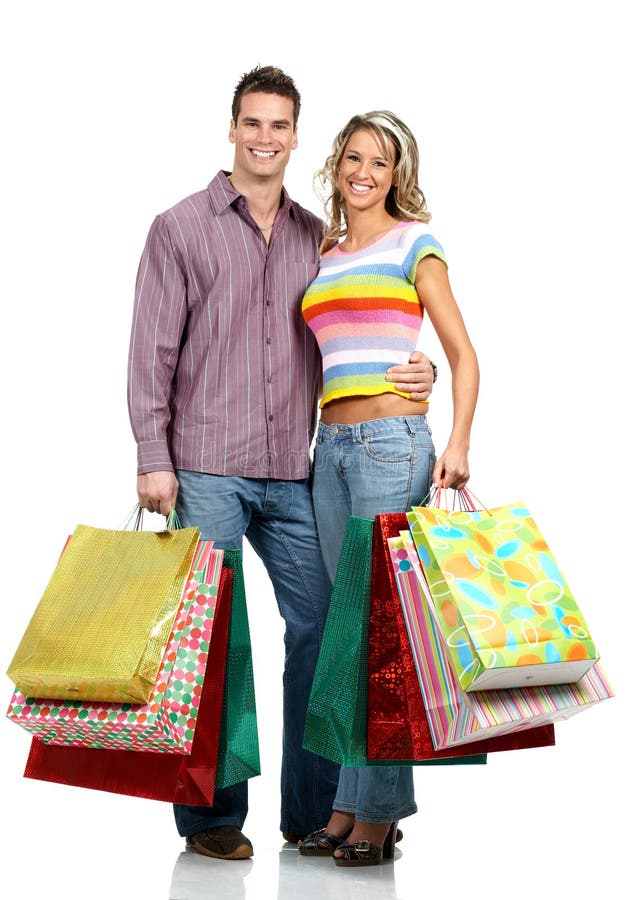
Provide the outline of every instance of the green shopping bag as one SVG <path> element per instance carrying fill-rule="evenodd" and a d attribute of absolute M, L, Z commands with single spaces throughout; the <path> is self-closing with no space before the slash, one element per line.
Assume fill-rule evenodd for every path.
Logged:
<path fill-rule="evenodd" d="M 352 767 L 401 765 L 486 764 L 486 754 L 416 760 L 369 760 L 367 756 L 368 686 L 368 648 L 373 532 L 373 520 L 350 516 L 347 523 L 322 643 L 306 716 L 303 746 L 310 751 L 340 764 Z"/>
<path fill-rule="evenodd" d="M 251 643 L 247 612 L 241 550 L 225 550 L 224 566 L 233 571 L 233 581 L 231 615 L 225 675 L 216 788 L 227 787 L 260 774 L 260 764 Z"/>
<path fill-rule="evenodd" d="M 303 746 L 310 751 L 338 763 L 350 766 L 366 765 L 366 721 L 368 670 L 368 633 L 370 574 L 370 565 L 363 562 L 371 559 L 373 520 L 349 517 L 346 528 L 306 717 Z"/>

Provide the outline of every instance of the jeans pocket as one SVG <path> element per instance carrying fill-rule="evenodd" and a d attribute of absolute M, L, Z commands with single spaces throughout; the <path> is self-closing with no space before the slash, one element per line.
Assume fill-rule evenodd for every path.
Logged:
<path fill-rule="evenodd" d="M 384 432 L 364 438 L 364 447 L 369 458 L 376 462 L 393 463 L 410 462 L 414 451 L 413 438 L 407 431 Z"/>

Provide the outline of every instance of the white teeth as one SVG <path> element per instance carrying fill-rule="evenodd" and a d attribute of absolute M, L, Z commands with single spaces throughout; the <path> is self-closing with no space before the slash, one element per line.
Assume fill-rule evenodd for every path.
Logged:
<path fill-rule="evenodd" d="M 351 182 L 350 185 L 353 190 L 364 193 L 369 191 L 371 188 L 368 186 L 363 185 L 354 183 Z"/>
<path fill-rule="evenodd" d="M 254 150 L 250 151 L 257 157 L 267 159 L 273 157 L 277 151 L 261 151 L 252 149 Z"/>

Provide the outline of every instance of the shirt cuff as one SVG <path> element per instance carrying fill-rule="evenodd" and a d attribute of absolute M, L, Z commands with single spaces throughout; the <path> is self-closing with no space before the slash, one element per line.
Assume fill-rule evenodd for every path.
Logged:
<path fill-rule="evenodd" d="M 167 441 L 163 440 L 156 440 L 137 443 L 137 459 L 138 463 L 137 474 L 140 475 L 156 471 L 175 471 L 171 460 Z"/>

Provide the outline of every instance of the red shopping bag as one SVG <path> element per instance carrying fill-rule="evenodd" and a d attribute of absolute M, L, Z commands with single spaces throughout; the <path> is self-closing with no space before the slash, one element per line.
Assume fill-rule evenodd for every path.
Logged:
<path fill-rule="evenodd" d="M 37 738 L 33 739 L 24 774 L 28 778 L 189 805 L 211 806 L 214 797 L 229 629 L 233 580 L 233 571 L 223 566 L 220 578 L 212 635 L 191 754 L 184 756 L 178 754 L 128 750 L 107 750 L 45 744 Z"/>
<path fill-rule="evenodd" d="M 380 514 L 375 518 L 373 540 L 369 646 L 367 754 L 369 760 L 428 760 L 474 753 L 484 753 L 555 745 L 554 726 L 550 724 L 440 750 L 434 748 L 394 573 L 386 541 L 409 527 L 405 513 Z"/>

